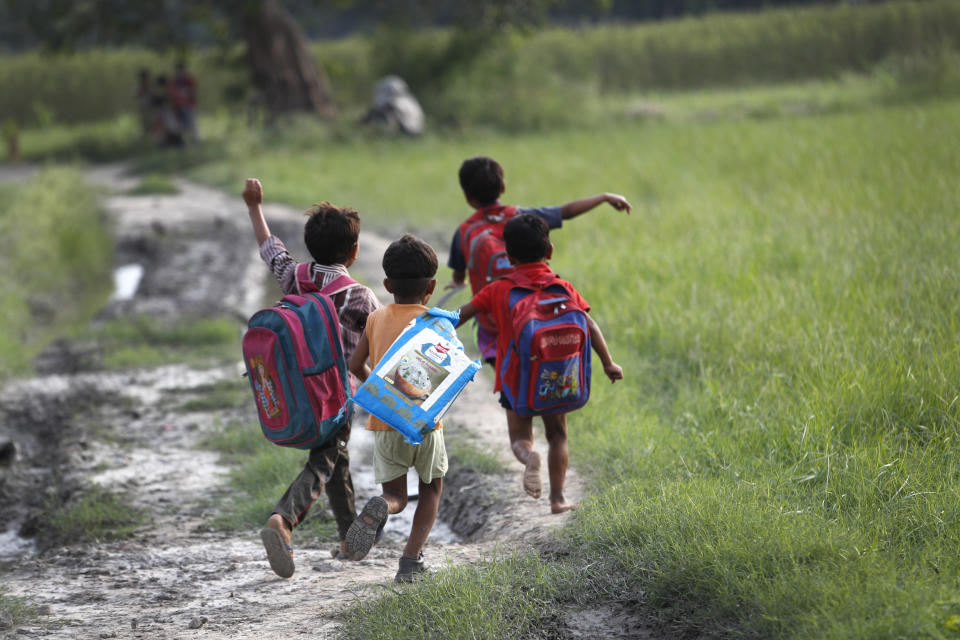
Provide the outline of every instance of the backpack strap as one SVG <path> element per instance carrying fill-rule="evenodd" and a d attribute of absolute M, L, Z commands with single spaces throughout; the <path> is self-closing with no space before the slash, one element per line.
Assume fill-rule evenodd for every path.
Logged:
<path fill-rule="evenodd" d="M 307 262 L 297 263 L 296 270 L 296 279 L 297 287 L 300 293 L 318 293 L 320 289 L 313 280 L 311 275 L 312 263 Z"/>
<path fill-rule="evenodd" d="M 336 278 L 319 290 L 320 293 L 330 296 L 333 296 L 352 287 L 359 286 L 359 283 L 346 275 L 341 275 Z"/>
<path fill-rule="evenodd" d="M 296 271 L 296 281 L 300 293 L 320 293 L 331 296 L 346 290 L 360 284 L 346 275 L 340 275 L 322 288 L 318 287 L 311 275 L 312 267 L 312 263 L 305 262 L 297 264 Z"/>

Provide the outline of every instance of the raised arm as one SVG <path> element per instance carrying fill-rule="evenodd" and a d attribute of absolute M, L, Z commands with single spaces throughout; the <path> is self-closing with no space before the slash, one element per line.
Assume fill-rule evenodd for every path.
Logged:
<path fill-rule="evenodd" d="M 348 368 L 361 382 L 365 381 L 370 374 L 371 370 L 367 363 L 369 356 L 369 344 L 365 331 L 361 336 L 357 345 L 348 363 Z"/>
<path fill-rule="evenodd" d="M 264 217 L 262 209 L 262 186 L 258 179 L 252 178 L 246 180 L 245 186 L 242 193 L 242 196 L 247 206 L 251 223 L 259 246 L 270 237 L 271 233 Z"/>
<path fill-rule="evenodd" d="M 604 372 L 611 381 L 613 383 L 623 378 L 623 369 L 613 361 L 605 340 L 599 327 L 593 318 L 587 313 L 587 318 L 593 350 L 597 353 L 601 360 Z"/>
<path fill-rule="evenodd" d="M 562 219 L 570 219 L 593 209 L 603 203 L 608 203 L 615 209 L 619 211 L 624 211 L 628 213 L 631 211 L 631 204 L 622 196 L 611 193 L 603 193 L 570 202 L 562 206 Z"/>

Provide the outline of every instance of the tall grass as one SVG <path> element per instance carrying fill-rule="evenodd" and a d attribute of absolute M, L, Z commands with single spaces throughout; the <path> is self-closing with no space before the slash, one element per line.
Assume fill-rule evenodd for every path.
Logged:
<path fill-rule="evenodd" d="M 163 55 L 136 48 L 100 49 L 67 54 L 27 53 L 0 57 L 0 81 L 5 89 L 0 95 L 0 113 L 16 121 L 21 127 L 46 126 L 58 123 L 73 123 L 109 119 L 124 113 L 136 113 L 135 93 L 140 69 L 147 69 L 153 78 L 161 74 L 172 77 L 176 59 L 171 55 Z M 242 71 L 224 64 L 222 57 L 201 51 L 189 61 L 190 69 L 198 78 L 198 102 L 202 109 L 214 111 L 226 102 L 231 87 L 243 85 Z"/>
<path fill-rule="evenodd" d="M 559 29 L 536 35 L 523 50 L 530 63 L 563 73 L 567 76 L 585 81 L 595 77 L 600 91 L 629 91 L 671 88 L 688 88 L 791 81 L 813 78 L 834 77 L 843 72 L 865 72 L 884 61 L 918 54 L 944 44 L 955 50 L 960 46 L 960 6 L 948 0 L 925 2 L 896 1 L 871 4 L 840 3 L 802 8 L 773 9 L 748 13 L 718 13 L 642 26 L 604 26 L 582 30 L 572 37 L 569 31 Z"/>
<path fill-rule="evenodd" d="M 662 130 L 646 138 L 646 178 L 656 186 L 657 201 L 642 227 L 598 221 L 608 254 L 631 256 L 587 287 L 587 299 L 618 300 L 629 311 L 629 322 L 597 306 L 616 353 L 625 353 L 635 380 L 630 393 L 601 386 L 584 418 L 593 429 L 575 432 L 573 445 L 608 490 L 581 512 L 572 533 L 575 546 L 609 559 L 636 580 L 656 606 L 673 607 L 686 625 L 730 624 L 762 634 L 797 637 L 888 637 L 945 634 L 942 622 L 955 612 L 958 565 L 953 552 L 960 536 L 957 502 L 957 288 L 953 241 L 960 227 L 953 213 L 956 196 L 947 179 L 960 165 L 954 146 L 956 103 L 823 118 L 700 128 L 695 132 Z M 600 272 L 602 257 L 574 234 L 562 237 L 572 276 Z"/>
<path fill-rule="evenodd" d="M 0 188 L 0 270 L 5 276 L 0 283 L 0 323 L 5 328 L 0 334 L 0 378 L 29 371 L 33 356 L 54 336 L 90 318 L 102 305 L 112 289 L 112 246 L 106 222 L 97 204 L 94 191 L 84 183 L 79 173 L 69 169 L 48 169 L 40 173 L 28 184 Z"/>
<path fill-rule="evenodd" d="M 431 126 L 448 128 L 487 127 L 516 131 L 592 122 L 599 116 L 597 96 L 668 89 L 688 89 L 838 77 L 845 73 L 865 73 L 880 65 L 895 73 L 938 85 L 949 73 L 951 90 L 956 90 L 956 52 L 960 47 L 960 4 L 950 0 L 849 3 L 748 13 L 718 13 L 658 23 L 554 28 L 527 36 L 503 37 L 450 70 L 452 31 L 405 32 L 387 28 L 371 37 L 314 43 L 313 54 L 330 77 L 334 99 L 345 121 L 353 122 L 369 106 L 374 80 L 391 72 L 403 75 L 424 105 Z M 126 49 L 53 57 L 33 53 L 0 57 L 0 112 L 24 130 L 58 124 L 109 120 L 135 111 L 133 92 L 138 68 L 169 73 L 174 59 L 142 50 Z M 245 70 L 236 65 L 236 57 L 206 51 L 196 53 L 190 63 L 199 83 L 201 115 L 228 109 L 245 111 L 251 91 Z"/>

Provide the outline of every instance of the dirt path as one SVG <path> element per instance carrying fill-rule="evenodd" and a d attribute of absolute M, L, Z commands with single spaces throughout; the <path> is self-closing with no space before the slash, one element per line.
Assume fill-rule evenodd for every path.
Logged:
<path fill-rule="evenodd" d="M 57 638 L 179 638 L 336 637 L 338 612 L 375 585 L 391 584 L 407 524 L 392 520 L 386 539 L 362 562 L 332 561 L 328 547 L 295 544 L 297 572 L 289 581 L 276 577 L 268 566 L 256 529 L 229 534 L 209 531 L 207 524 L 227 490 L 218 455 L 198 448 L 205 433 L 234 418 L 255 424 L 254 408 L 186 413 L 178 408 L 185 396 L 209 383 L 239 375 L 241 364 L 198 371 L 182 365 L 112 373 L 82 370 L 74 346 L 65 343 L 48 354 L 47 370 L 77 369 L 76 373 L 43 375 L 0 387 L 0 442 L 15 442 L 16 459 L 1 471 L 0 502 L 8 529 L 0 532 L 0 584 L 7 594 L 24 597 L 47 613 L 36 622 L 18 629 L 0 626 L 0 634 Z M 265 268 L 258 259 L 241 199 L 182 181 L 178 196 L 109 196 L 106 204 L 116 223 L 118 267 L 137 264 L 143 272 L 134 298 L 111 301 L 103 316 L 199 314 L 248 316 L 264 298 Z M 432 567 L 483 562 L 499 552 L 523 546 L 567 518 L 550 515 L 546 498 L 534 502 L 521 492 L 519 466 L 509 454 L 504 418 L 491 391 L 491 378 L 484 372 L 449 413 L 447 439 L 468 438 L 500 456 L 512 472 L 501 476 L 469 476 L 452 467 L 439 517 L 445 521 L 430 538 L 424 555 Z M 132 492 L 136 505 L 149 511 L 150 521 L 126 541 L 68 546 L 38 552 L 18 533 L 29 531 L 30 520 L 57 473 L 64 481 L 81 481 Z M 369 284 L 381 282 L 379 261 L 388 240 L 366 231 L 361 239 L 361 259 L 352 269 L 353 276 Z M 360 433 L 350 442 L 361 505 L 377 489 L 370 478 L 370 448 Z M 300 236 L 302 214 L 273 204 L 264 208 L 274 232 L 290 241 Z M 114 166 L 92 170 L 90 178 L 119 192 L 135 183 Z M 568 496 L 578 500 L 582 489 L 574 471 L 568 474 Z M 216 291 L 239 276 L 244 285 L 226 297 Z M 536 433 L 544 456 L 542 428 Z M 383 301 L 387 293 L 374 287 Z"/>

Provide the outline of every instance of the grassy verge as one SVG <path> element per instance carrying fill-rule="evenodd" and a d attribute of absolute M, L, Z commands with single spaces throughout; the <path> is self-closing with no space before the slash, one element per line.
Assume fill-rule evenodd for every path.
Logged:
<path fill-rule="evenodd" d="M 164 175 L 154 174 L 148 174 L 141 177 L 137 185 L 127 190 L 126 195 L 136 196 L 153 195 L 175 195 L 179 193 L 179 189 L 170 178 Z"/>
<path fill-rule="evenodd" d="M 29 184 L 3 187 L 0 191 L 0 270 L 6 275 L 0 284 L 0 322 L 5 328 L 0 337 L 0 359 L 4 364 L 0 378 L 28 372 L 33 358 L 51 338 L 84 323 L 105 301 L 111 290 L 112 246 L 105 220 L 96 202 L 95 192 L 83 182 L 81 175 L 74 170 L 62 168 L 42 171 Z"/>
<path fill-rule="evenodd" d="M 402 637 L 452 640 L 482 638 L 518 639 L 560 637 L 556 635 L 563 613 L 557 595 L 562 594 L 570 595 L 575 579 L 573 568 L 539 561 L 535 557 L 514 555 L 498 559 L 481 570 L 450 567 L 430 579 L 396 589 L 389 597 L 361 593 L 354 607 L 346 613 L 344 621 L 344 637 L 369 640 L 398 638 Z"/>
<path fill-rule="evenodd" d="M 131 507 L 129 498 L 98 486 L 92 485 L 78 490 L 76 495 L 71 496 L 65 501 L 53 497 L 48 500 L 42 518 L 44 535 L 51 544 L 70 544 L 103 540 L 114 540 L 126 538 L 147 521 L 146 511 Z"/>
<path fill-rule="evenodd" d="M 132 367 L 145 367 L 184 363 L 193 366 L 210 366 L 235 362 L 238 336 L 241 331 L 235 321 L 223 318 L 181 319 L 170 322 L 163 322 L 155 318 L 143 316 L 116 320 L 88 326 L 74 334 L 80 339 L 96 341 L 103 355 L 103 364 L 109 369 L 120 369 Z"/>
<path fill-rule="evenodd" d="M 62 622 L 46 618 L 49 612 L 41 606 L 36 605 L 27 598 L 10 595 L 0 585 L 0 631 L 13 631 L 19 626 L 35 624 L 45 619 L 43 628 L 58 628 L 62 626 Z"/>

